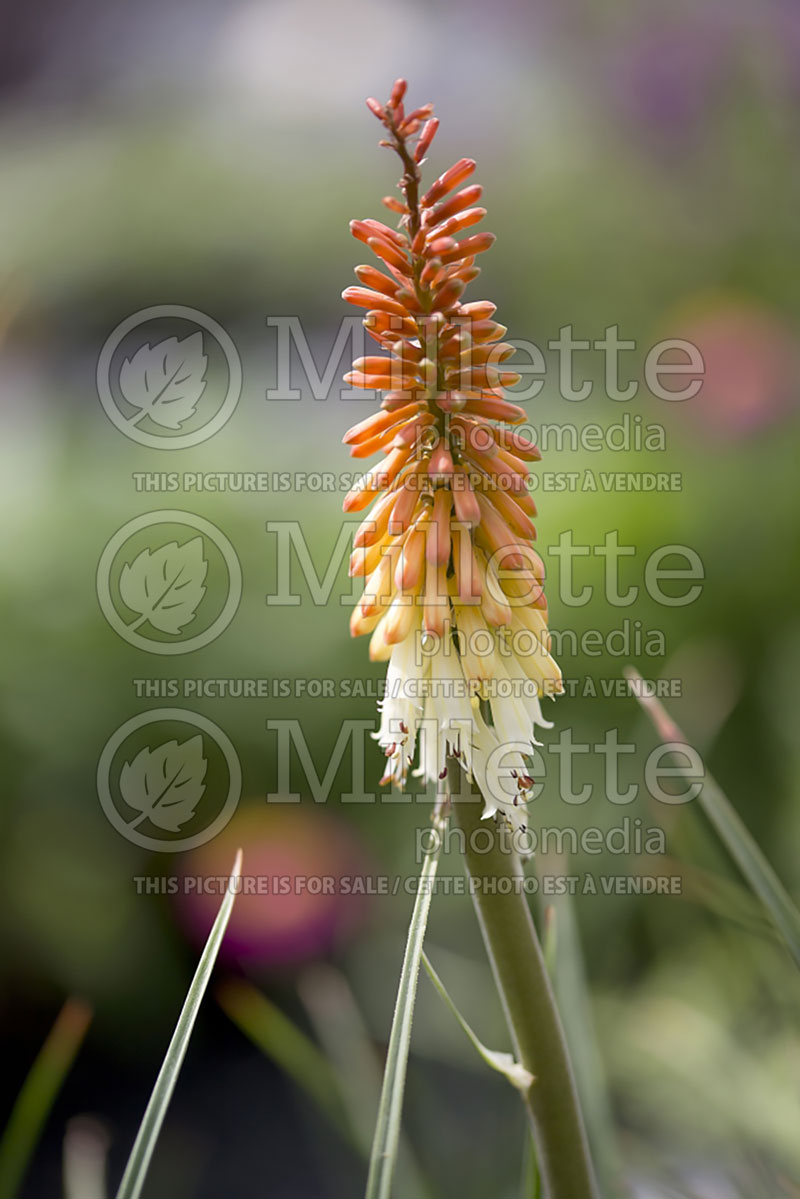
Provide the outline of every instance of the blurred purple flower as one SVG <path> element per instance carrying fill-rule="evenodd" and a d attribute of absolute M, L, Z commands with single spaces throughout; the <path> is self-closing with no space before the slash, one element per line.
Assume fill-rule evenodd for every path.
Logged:
<path fill-rule="evenodd" d="M 726 31 L 717 24 L 712 28 L 696 22 L 672 28 L 651 27 L 640 31 L 625 43 L 616 64 L 615 85 L 619 103 L 628 116 L 652 133 L 669 139 L 691 134 L 708 110 L 725 69 L 730 47 Z"/>

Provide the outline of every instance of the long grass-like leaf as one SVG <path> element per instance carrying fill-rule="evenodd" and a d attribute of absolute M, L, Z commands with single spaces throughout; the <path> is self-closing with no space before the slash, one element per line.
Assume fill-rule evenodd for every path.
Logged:
<path fill-rule="evenodd" d="M 237 979 L 225 981 L 216 991 L 217 1000 L 230 1018 L 266 1056 L 276 1063 L 325 1114 L 348 1141 L 359 1147 L 344 1113 L 332 1068 L 315 1043 L 270 999 L 250 983 Z"/>
<path fill-rule="evenodd" d="M 317 964 L 308 969 L 299 980 L 298 989 L 320 1043 L 335 1073 L 337 1087 L 355 1137 L 365 1160 L 369 1160 L 374 1127 L 375 1113 L 379 1106 L 381 1085 L 381 1071 L 367 1027 L 345 976 L 332 966 Z M 401 1127 L 398 1151 L 397 1182 L 404 1199 L 418 1199 L 431 1193 L 433 1189 L 426 1180 Z"/>
<path fill-rule="evenodd" d="M 336 1080 L 336 1085 L 365 1160 L 369 1159 L 374 1128 L 375 1113 L 379 1104 L 381 1081 L 381 1070 L 369 1035 L 346 980 L 334 967 L 317 963 L 308 968 L 298 981 L 298 991 Z"/>
<path fill-rule="evenodd" d="M 713 778 L 706 772 L 698 798 L 701 807 L 743 875 L 770 914 L 796 964 L 800 967 L 800 913 L 769 863 L 722 790 Z M 689 744 L 688 740 L 657 699 L 640 694 L 636 697 L 664 743 Z M 630 683 L 641 684 L 641 677 L 635 669 L 626 667 L 625 676 Z"/>
<path fill-rule="evenodd" d="M 541 1199 L 541 1177 L 538 1166 L 532 1133 L 527 1129 L 523 1150 L 522 1174 L 520 1184 L 520 1199 Z"/>
<path fill-rule="evenodd" d="M 388 1048 L 377 1120 L 373 1142 L 365 1199 L 390 1199 L 397 1156 L 402 1108 L 415 999 L 424 938 L 443 835 L 437 838 L 437 847 L 427 855 L 422 867 L 408 934 Z"/>
<path fill-rule="evenodd" d="M 614 1126 L 610 1105 L 605 1071 L 595 1035 L 591 1004 L 573 902 L 569 893 L 552 898 L 546 916 L 546 960 L 555 991 L 571 1055 L 594 1162 L 603 1196 L 609 1199 L 625 1194 Z"/>
<path fill-rule="evenodd" d="M 136 1199 L 140 1194 L 163 1122 L 188 1046 L 193 1029 L 231 913 L 241 869 L 242 854 L 240 849 L 237 855 L 225 895 L 201 956 L 142 1121 L 117 1194 L 117 1199 Z"/>
<path fill-rule="evenodd" d="M 526 1093 L 534 1081 L 533 1075 L 514 1059 L 513 1053 L 491 1050 L 481 1042 L 450 996 L 423 950 L 422 962 L 434 987 L 479 1055 L 490 1068 L 503 1075 L 512 1086 Z"/>
<path fill-rule="evenodd" d="M 92 1018 L 92 1011 L 86 1003 L 76 998 L 70 998 L 64 1004 L 25 1080 L 14 1105 L 0 1141 L 0 1199 L 14 1199 L 49 1113 L 76 1056 Z"/>

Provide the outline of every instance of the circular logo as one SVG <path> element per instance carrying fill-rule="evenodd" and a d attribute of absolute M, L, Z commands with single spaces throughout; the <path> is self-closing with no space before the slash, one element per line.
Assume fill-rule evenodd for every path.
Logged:
<path fill-rule="evenodd" d="M 96 377 L 98 394 L 104 410 L 116 427 L 132 440 L 153 449 L 179 449 L 194 446 L 210 438 L 227 423 L 240 398 L 242 387 L 242 364 L 234 342 L 218 322 L 198 310 L 182 305 L 156 305 L 136 312 L 119 323 L 106 340 L 99 355 Z"/>
<path fill-rule="evenodd" d="M 101 807 L 114 828 L 129 841 L 147 850 L 170 853 L 188 851 L 205 843 L 222 831 L 233 816 L 241 795 L 241 765 L 231 740 L 216 724 L 195 712 L 163 707 L 131 718 L 113 733 L 102 750 L 97 769 L 97 789 Z"/>
<path fill-rule="evenodd" d="M 97 568 L 96 587 L 101 610 L 109 624 L 128 643 L 147 652 L 162 655 L 182 655 L 208 645 L 226 629 L 236 613 L 242 595 L 242 574 L 239 560 L 229 540 L 214 524 L 195 514 L 179 510 L 165 510 L 146 513 L 129 521 L 113 535 L 102 552 Z"/>

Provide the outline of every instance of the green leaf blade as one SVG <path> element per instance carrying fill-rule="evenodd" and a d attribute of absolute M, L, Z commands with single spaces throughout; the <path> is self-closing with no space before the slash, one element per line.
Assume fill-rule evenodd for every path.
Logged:
<path fill-rule="evenodd" d="M 331 1121 L 348 1142 L 353 1142 L 353 1134 L 344 1113 L 331 1066 L 314 1042 L 270 999 L 250 983 L 238 978 L 224 981 L 216 992 L 217 1001 L 232 1021 L 270 1060 L 276 1063 Z"/>
<path fill-rule="evenodd" d="M 737 866 L 770 915 L 796 965 L 800 968 L 800 913 L 770 864 L 725 794 L 710 774 L 706 772 L 697 800 Z M 689 741 L 656 698 L 640 694 L 636 697 L 665 745 L 689 745 Z M 629 682 L 641 684 L 641 677 L 635 669 L 628 667 L 624 673 Z"/>
<path fill-rule="evenodd" d="M 480 1056 L 490 1068 L 503 1075 L 514 1088 L 526 1093 L 535 1081 L 534 1076 L 508 1052 L 492 1050 L 486 1047 L 477 1036 L 454 1002 L 423 950 L 422 962 L 435 989 Z"/>
<path fill-rule="evenodd" d="M 443 838 L 439 835 L 435 849 L 428 854 L 423 864 L 409 928 L 387 1054 L 377 1120 L 373 1142 L 365 1199 L 390 1199 L 398 1152 L 402 1107 L 418 978 L 422 955 L 422 949 L 438 863 L 439 853 Z"/>
<path fill-rule="evenodd" d="M 156 1144 L 177 1080 L 204 995 L 208 985 L 232 910 L 238 881 L 241 873 L 242 854 L 240 849 L 237 855 L 224 898 L 211 930 L 190 986 L 143 1118 L 117 1194 L 116 1199 L 137 1199 L 141 1192 Z"/>
<path fill-rule="evenodd" d="M 0 1141 L 0 1199 L 14 1199 L 51 1109 L 80 1048 L 92 1018 L 92 1009 L 80 999 L 70 998 L 64 1004 L 25 1080 L 13 1107 Z"/>

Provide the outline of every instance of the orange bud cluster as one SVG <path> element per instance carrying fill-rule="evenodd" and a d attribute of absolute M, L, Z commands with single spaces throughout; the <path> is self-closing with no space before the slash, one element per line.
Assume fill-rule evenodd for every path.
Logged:
<path fill-rule="evenodd" d="M 494 234 L 472 231 L 485 215 L 479 185 L 469 182 L 476 167 L 472 159 L 461 158 L 422 192 L 421 169 L 438 127 L 431 104 L 405 113 L 405 81 L 397 80 L 386 105 L 370 98 L 367 103 L 386 131 L 381 144 L 391 147 L 402 160 L 401 197 L 386 197 L 383 204 L 397 219 L 396 227 L 370 218 L 351 222 L 352 234 L 372 251 L 379 263 L 356 266 L 358 285 L 345 289 L 343 299 L 368 311 L 363 324 L 382 352 L 357 359 L 345 379 L 349 385 L 383 393 L 379 410 L 350 429 L 343 438 L 356 459 L 381 454 L 382 459 L 362 476 L 343 501 L 346 513 L 373 507 L 355 534 L 350 572 L 365 579 L 364 592 L 350 622 L 353 635 L 372 633 L 371 657 L 384 660 L 413 630 L 440 636 L 470 622 L 461 612 L 469 608 L 484 627 L 496 631 L 523 624 L 540 639 L 554 690 L 558 689 L 557 667 L 548 656 L 543 562 L 534 549 L 536 509 L 529 488 L 530 465 L 541 457 L 535 444 L 512 428 L 525 420 L 525 410 L 507 400 L 504 391 L 521 377 L 506 365 L 515 348 L 503 340 L 507 330 L 494 319 L 495 305 L 487 301 L 464 302 L 464 290 L 480 274 L 475 259 L 495 242 Z"/>

